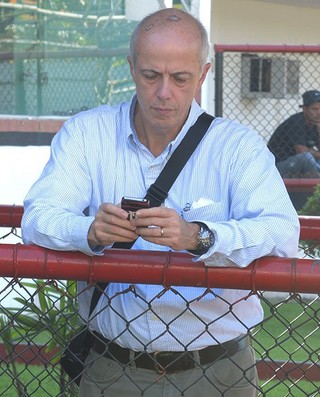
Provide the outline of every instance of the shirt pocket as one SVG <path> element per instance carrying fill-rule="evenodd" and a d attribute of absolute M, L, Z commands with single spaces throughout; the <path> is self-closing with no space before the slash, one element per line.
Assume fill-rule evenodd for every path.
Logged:
<path fill-rule="evenodd" d="M 189 222 L 196 221 L 207 221 L 214 222 L 226 220 L 228 219 L 227 208 L 220 202 L 216 202 L 206 199 L 201 204 L 201 200 L 192 203 L 184 207 L 185 208 L 181 211 L 183 219 Z"/>

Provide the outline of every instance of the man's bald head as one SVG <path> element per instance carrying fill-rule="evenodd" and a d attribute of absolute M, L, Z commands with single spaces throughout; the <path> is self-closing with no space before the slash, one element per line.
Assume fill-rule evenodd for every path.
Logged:
<path fill-rule="evenodd" d="M 209 46 L 207 33 L 204 27 L 199 20 L 195 18 L 190 14 L 175 8 L 166 8 L 168 9 L 163 9 L 147 16 L 138 24 L 132 35 L 130 43 L 130 56 L 134 63 L 137 56 L 138 41 L 142 41 L 154 33 L 168 32 L 172 32 L 172 40 L 174 40 L 174 35 L 179 34 L 185 36 L 190 36 L 190 40 L 193 42 L 197 40 L 199 41 L 199 61 L 202 67 L 206 64 L 209 51 Z"/>

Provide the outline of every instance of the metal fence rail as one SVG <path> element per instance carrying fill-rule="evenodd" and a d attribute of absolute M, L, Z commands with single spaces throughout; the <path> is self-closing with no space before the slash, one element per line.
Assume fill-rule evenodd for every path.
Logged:
<path fill-rule="evenodd" d="M 319 324 L 320 302 L 320 262 L 316 256 L 320 233 L 320 217 L 300 217 L 301 231 L 301 254 L 299 258 L 280 258 L 266 257 L 255 261 L 245 269 L 231 268 L 209 268 L 200 263 L 194 264 L 188 254 L 167 252 L 147 252 L 123 250 L 107 250 L 102 257 L 89 257 L 81 253 L 56 251 L 20 244 L 0 244 L 0 274 L 2 278 L 0 293 L 0 378 L 0 395 L 8 397 L 15 396 L 77 396 L 77 388 L 60 369 L 59 358 L 67 340 L 81 329 L 77 312 L 77 301 L 85 291 L 97 282 L 103 280 L 128 283 L 122 294 L 140 295 L 135 288 L 136 283 L 158 284 L 160 289 L 153 299 L 171 292 L 180 294 L 178 286 L 198 286 L 200 299 L 215 288 L 248 289 L 248 294 L 243 299 L 258 295 L 264 307 L 265 316 L 261 323 L 248 331 L 258 359 L 257 364 L 260 382 L 259 391 L 261 396 L 275 397 L 294 396 L 317 396 L 320 386 L 319 346 L 320 328 Z M 0 205 L 0 227 L 9 227 L 17 236 L 23 212 L 23 206 Z M 88 281 L 88 285 L 81 290 L 77 290 L 75 279 Z M 108 306 L 112 307 L 115 296 L 109 296 Z M 184 395 L 190 385 L 184 390 L 177 390 L 177 395 Z M 241 302 L 230 304 L 230 312 Z"/>
<path fill-rule="evenodd" d="M 209 288 L 249 289 L 255 292 L 260 290 L 305 293 L 318 293 L 320 284 L 320 260 L 308 259 L 269 257 L 258 259 L 244 269 L 216 267 L 206 267 L 193 262 L 189 254 L 170 252 L 117 250 L 107 249 L 103 256 L 89 257 L 81 253 L 55 251 L 33 246 L 2 244 L 0 248 L 0 275 L 4 277 L 57 279 L 74 280 L 76 273 L 76 279 L 86 281 L 91 284 L 101 281 L 152 284 L 158 284 L 168 288 L 173 285 L 202 287 Z"/>

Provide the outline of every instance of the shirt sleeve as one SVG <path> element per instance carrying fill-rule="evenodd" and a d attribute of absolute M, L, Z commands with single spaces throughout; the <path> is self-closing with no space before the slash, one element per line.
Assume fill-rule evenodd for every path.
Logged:
<path fill-rule="evenodd" d="M 22 236 L 24 243 L 29 244 L 34 243 L 41 246 L 58 250 L 81 251 L 90 255 L 97 254 L 90 249 L 87 239 L 87 234 L 94 217 L 83 214 L 90 201 L 92 186 L 89 175 L 85 151 L 86 147 L 81 129 L 78 123 L 70 119 L 55 136 L 52 141 L 50 157 L 39 179 L 30 189 L 24 201 L 24 213 L 21 226 L 22 230 Z"/>
<path fill-rule="evenodd" d="M 203 220 L 215 234 L 215 244 L 206 254 L 196 259 L 203 261 L 209 266 L 234 266 L 245 267 L 256 259 L 265 256 L 297 257 L 300 231 L 300 226 L 298 216 L 288 194 L 282 178 L 275 166 L 273 157 L 260 137 L 252 135 L 251 140 L 245 139 L 239 140 L 238 144 L 230 158 L 233 163 L 229 170 L 225 172 L 225 179 L 229 178 L 228 186 L 230 186 L 229 195 L 223 200 L 228 200 L 229 212 L 228 219 L 215 222 L 207 222 Z"/>

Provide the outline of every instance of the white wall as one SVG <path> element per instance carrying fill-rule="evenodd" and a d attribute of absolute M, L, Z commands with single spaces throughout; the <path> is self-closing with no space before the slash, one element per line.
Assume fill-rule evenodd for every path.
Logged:
<path fill-rule="evenodd" d="M 49 157 L 50 150 L 50 146 L 27 146 L 23 147 L 15 146 L 0 146 L 0 205 L 22 205 L 25 196 L 34 182 L 39 176 L 43 168 Z M 0 243 L 9 244 L 22 241 L 16 237 L 12 235 L 4 239 L 0 239 Z M 0 238 L 4 235 L 10 232 L 10 228 L 0 228 Z M 20 230 L 16 231 L 20 234 Z"/>
<path fill-rule="evenodd" d="M 22 205 L 25 196 L 29 189 L 40 174 L 49 157 L 50 146 L 28 146 L 24 147 L 8 146 L 0 146 L 0 205 Z M 18 304 L 13 299 L 19 294 L 25 295 L 24 291 L 16 286 L 17 290 L 11 289 L 11 290 L 6 289 L 10 278 L 0 278 L 0 304 L 7 307 L 13 306 L 17 308 Z M 12 244 L 21 243 L 21 239 L 11 233 L 8 237 L 0 240 L 0 244 Z M 0 228 L 0 238 L 10 232 L 10 228 Z M 18 236 L 21 236 L 21 229 L 16 230 Z M 30 280 L 24 279 L 25 282 Z"/>
<path fill-rule="evenodd" d="M 273 3 L 259 0 L 212 0 L 212 30 L 213 42 L 217 44 L 275 44 L 279 45 L 283 44 L 292 45 L 320 45 L 320 8 L 303 7 Z"/>

